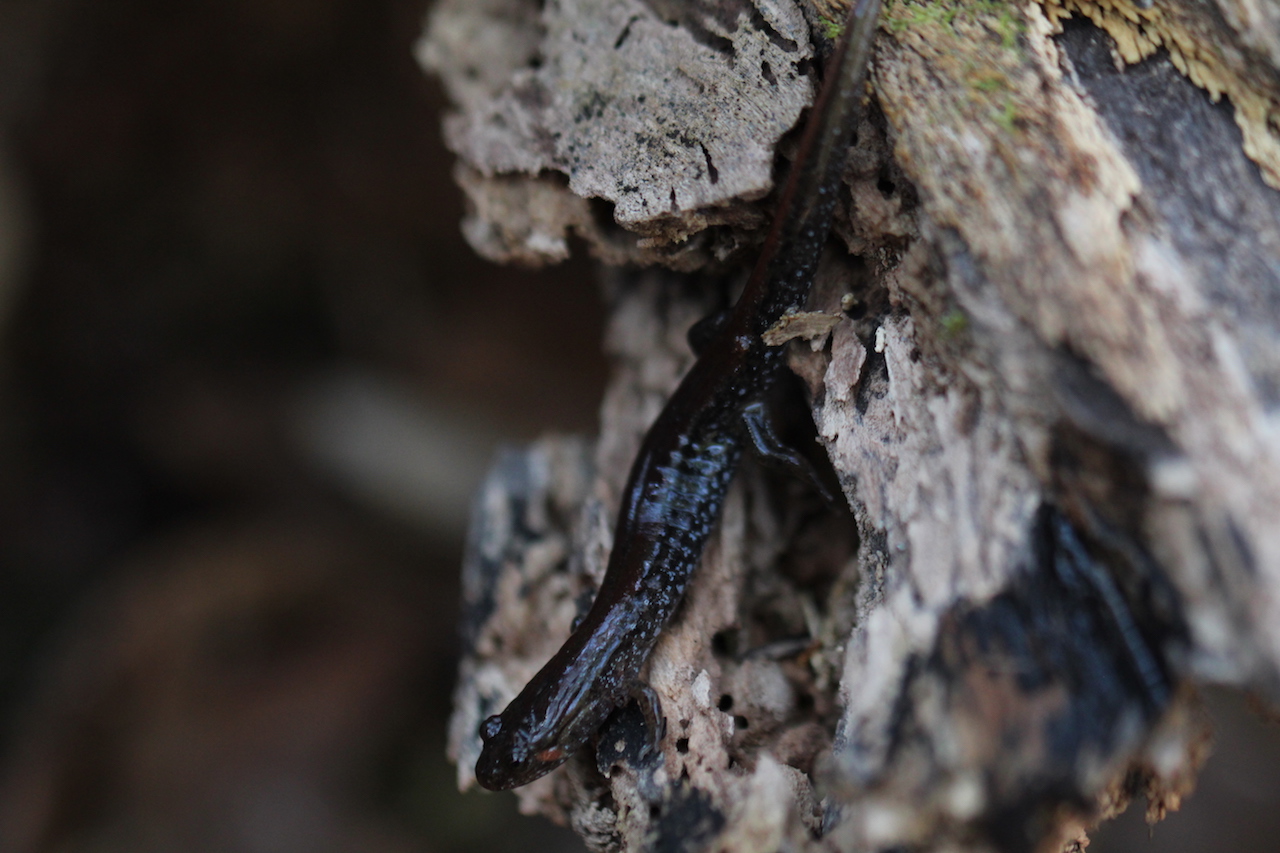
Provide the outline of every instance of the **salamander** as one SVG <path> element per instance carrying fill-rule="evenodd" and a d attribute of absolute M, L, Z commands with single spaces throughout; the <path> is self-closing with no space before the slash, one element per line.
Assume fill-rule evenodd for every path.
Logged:
<path fill-rule="evenodd" d="M 590 740 L 614 710 L 637 698 L 651 723 L 662 720 L 656 697 L 639 679 L 643 667 L 660 634 L 678 606 L 717 518 L 741 454 L 749 444 L 776 456 L 758 422 L 760 398 L 778 372 L 785 348 L 766 346 L 761 335 L 787 311 L 801 307 L 808 294 L 830 226 L 846 156 L 853 138 L 881 0 L 859 0 L 850 13 L 828 65 L 828 75 L 812 110 L 760 256 L 739 299 L 645 435 L 624 489 L 611 555 L 592 607 L 562 647 L 504 710 L 481 723 L 482 750 L 474 772 L 480 785 L 498 791 L 527 784 L 559 766 Z"/>

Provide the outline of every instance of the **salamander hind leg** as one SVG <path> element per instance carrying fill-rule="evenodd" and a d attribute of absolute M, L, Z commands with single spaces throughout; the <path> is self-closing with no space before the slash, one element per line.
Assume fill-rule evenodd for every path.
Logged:
<path fill-rule="evenodd" d="M 755 457 L 762 463 L 784 471 L 809 484 L 829 504 L 836 504 L 835 499 L 812 464 L 801 454 L 781 441 L 774 431 L 764 403 L 758 401 L 746 405 L 742 411 L 741 416 L 744 432 Z"/>

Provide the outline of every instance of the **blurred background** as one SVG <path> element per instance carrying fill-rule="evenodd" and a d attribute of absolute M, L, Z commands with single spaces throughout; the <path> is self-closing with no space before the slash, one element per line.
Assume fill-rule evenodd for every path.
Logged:
<path fill-rule="evenodd" d="M 0 851 L 493 851 L 582 849 L 568 832 L 515 814 L 511 795 L 458 794 L 442 749 L 454 669 L 457 578 L 470 496 L 496 447 L 551 431 L 591 432 L 607 368 L 600 354 L 601 307 L 587 262 L 538 273 L 496 268 L 475 259 L 458 235 L 462 206 L 439 135 L 440 92 L 412 60 L 427 0 L 0 0 Z M 1276 739 L 1234 696 L 1213 699 L 1227 726 L 1200 795 L 1149 838 L 1136 809 L 1102 835 L 1095 850 L 1273 850 L 1280 760 Z"/>
<path fill-rule="evenodd" d="M 426 0 L 0 0 L 0 709 L 0 851 L 133 851 L 518 850 L 561 843 L 548 823 L 515 817 L 512 797 L 458 796 L 442 747 L 454 671 L 457 580 L 469 499 L 497 443 L 526 441 L 547 430 L 591 432 L 604 376 L 600 303 L 586 262 L 534 276 L 476 260 L 458 235 L 462 206 L 440 138 L 441 93 L 413 61 Z"/>

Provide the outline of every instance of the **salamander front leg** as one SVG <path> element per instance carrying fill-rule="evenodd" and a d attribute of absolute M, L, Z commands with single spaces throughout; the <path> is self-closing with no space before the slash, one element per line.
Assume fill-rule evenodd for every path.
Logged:
<path fill-rule="evenodd" d="M 656 795 L 658 789 L 653 781 L 654 775 L 662 765 L 664 760 L 659 747 L 665 728 L 665 722 L 657 695 L 645 684 L 637 680 L 628 685 L 625 703 L 611 714 L 599 732 L 596 741 L 596 767 L 603 776 L 611 776 L 615 767 L 622 765 L 629 766 L 640 777 L 642 787 L 650 787 Z"/>
<path fill-rule="evenodd" d="M 782 442 L 775 434 L 763 403 L 756 401 L 744 407 L 741 416 L 747 437 L 756 457 L 764 463 L 787 472 L 811 485 L 829 504 L 836 504 L 834 498 L 811 463 L 802 455 Z"/>
<path fill-rule="evenodd" d="M 665 735 L 665 717 L 662 712 L 660 700 L 654 690 L 647 684 L 638 680 L 631 683 L 629 690 L 630 696 L 637 704 L 645 720 L 646 728 L 649 737 L 643 754 L 657 754 L 662 739 Z"/>
<path fill-rule="evenodd" d="M 728 309 L 713 312 L 694 323 L 685 334 L 691 349 L 696 356 L 701 356 L 709 346 L 711 342 L 727 324 L 732 312 Z"/>

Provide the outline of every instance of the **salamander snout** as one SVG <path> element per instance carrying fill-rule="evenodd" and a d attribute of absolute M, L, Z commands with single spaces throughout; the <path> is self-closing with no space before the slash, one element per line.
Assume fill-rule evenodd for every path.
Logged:
<path fill-rule="evenodd" d="M 530 737 L 517 726 L 505 724 L 501 715 L 494 715 L 484 720 L 479 727 L 479 736 L 484 743 L 475 770 L 476 779 L 483 788 L 496 791 L 505 790 L 526 784 L 546 774 L 567 760 L 570 753 L 556 743 L 536 744 L 530 742 Z"/>

